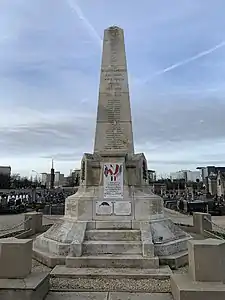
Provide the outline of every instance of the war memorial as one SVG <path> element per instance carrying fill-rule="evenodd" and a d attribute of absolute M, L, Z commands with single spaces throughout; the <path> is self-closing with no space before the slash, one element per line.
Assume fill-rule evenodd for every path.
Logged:
<path fill-rule="evenodd" d="M 49 274 L 35 274 L 32 270 L 32 257 L 43 264 L 54 269 L 50 272 L 50 277 L 71 279 L 75 282 L 81 277 L 88 278 L 105 277 L 105 280 L 117 278 L 133 278 L 136 286 L 135 280 L 144 279 L 171 280 L 171 289 L 172 295 L 168 294 L 144 294 L 143 299 L 155 300 L 168 300 L 172 297 L 176 300 L 202 300 L 225 299 L 225 241 L 217 239 L 193 240 L 190 235 L 172 222 L 164 213 L 163 202 L 162 198 L 152 193 L 147 180 L 147 161 L 143 153 L 135 153 L 134 148 L 127 66 L 123 29 L 114 26 L 104 30 L 104 36 L 94 149 L 93 153 L 84 153 L 81 163 L 81 183 L 77 192 L 66 199 L 65 215 L 54 223 L 47 231 L 42 228 L 42 214 L 35 212 L 27 214 L 28 221 L 27 225 L 32 235 L 39 233 L 34 240 L 32 250 L 32 239 L 22 240 L 12 238 L 0 240 L 0 265 L 4 266 L 7 272 L 0 268 L 0 298 L 4 300 L 15 299 L 12 295 L 16 295 L 17 299 L 43 299 L 49 291 Z M 54 292 L 47 295 L 47 300 L 62 299 L 118 299 L 142 299 L 142 294 L 122 295 L 117 285 L 114 290 L 98 288 L 99 296 L 78 296 L 62 295 L 62 298 L 54 298 Z M 203 234 L 205 229 L 213 228 L 208 214 L 196 213 L 193 218 L 193 231 Z M 189 274 L 173 274 L 171 269 L 175 269 L 189 263 Z M 7 269 L 6 267 L 11 259 L 20 259 L 19 269 L 14 265 Z M 139 286 L 139 292 L 146 291 L 146 286 Z M 16 248 L 17 254 L 13 255 Z M 130 291 L 128 286 L 126 291 Z"/>
<path fill-rule="evenodd" d="M 134 153 L 134 148 L 127 65 L 123 29 L 116 27 L 111 27 L 105 30 L 104 35 L 97 117 L 94 150 L 93 154 L 85 153 L 81 162 L 81 184 L 77 193 L 67 198 L 65 212 L 65 216 L 49 230 L 37 238 L 34 244 L 34 249 L 36 256 L 50 266 L 61 264 L 74 268 L 87 267 L 126 267 L 159 268 L 159 262 L 169 262 L 176 255 L 187 257 L 187 241 L 191 239 L 189 235 L 173 224 L 171 220 L 164 217 L 162 199 L 151 192 L 147 179 L 147 162 L 143 153 Z"/>

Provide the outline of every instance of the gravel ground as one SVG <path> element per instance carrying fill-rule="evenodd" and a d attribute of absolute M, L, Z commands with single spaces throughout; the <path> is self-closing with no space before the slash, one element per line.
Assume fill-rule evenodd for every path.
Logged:
<path fill-rule="evenodd" d="M 188 265 L 185 266 L 180 268 L 176 270 L 173 270 L 173 273 L 176 274 L 184 274 L 188 273 Z"/>
<path fill-rule="evenodd" d="M 33 259 L 32 262 L 32 271 L 39 272 L 51 272 L 52 269 L 48 267 Z"/>
<path fill-rule="evenodd" d="M 117 291 L 136 292 L 163 293 L 170 292 L 170 280 L 140 279 L 142 280 L 128 279 L 125 278 L 121 279 L 107 279 L 103 278 L 89 279 L 85 278 L 79 279 L 69 279 L 51 278 L 51 289 L 56 290 L 60 289 L 61 290 L 65 290 L 88 291 Z"/>

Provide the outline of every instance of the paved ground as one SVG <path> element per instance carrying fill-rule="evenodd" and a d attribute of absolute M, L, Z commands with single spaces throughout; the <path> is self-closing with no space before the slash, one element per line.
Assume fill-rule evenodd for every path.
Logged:
<path fill-rule="evenodd" d="M 46 299 L 47 300 L 100 300 L 140 300 L 138 299 L 145 300 L 172 300 L 172 296 L 170 294 L 164 293 L 159 293 L 155 294 L 151 293 L 134 293 L 112 292 L 113 293 L 105 292 L 79 292 L 81 293 L 73 292 L 67 292 L 69 293 L 63 292 L 58 293 L 56 292 L 50 292 Z"/>

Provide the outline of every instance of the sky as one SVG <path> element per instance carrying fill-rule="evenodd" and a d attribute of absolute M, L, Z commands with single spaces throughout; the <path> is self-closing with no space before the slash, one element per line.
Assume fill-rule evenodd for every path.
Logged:
<path fill-rule="evenodd" d="M 187 169 L 194 170 L 197 166 L 216 165 L 225 165 L 225 20 L 224 16 L 225 4 L 224 0 L 116 0 L 34 0 L 0 0 L 0 105 L 1 109 L 0 126 L 0 165 L 11 165 L 13 173 L 30 176 L 33 170 L 39 173 L 49 171 L 52 157 L 55 161 L 55 168 L 66 174 L 72 169 L 80 167 L 80 161 L 84 152 L 93 153 L 93 148 L 99 85 L 103 30 L 113 24 L 124 28 L 128 69 L 135 148 L 135 152 L 144 152 L 148 162 L 148 168 L 156 170 L 158 174 L 167 174 L 176 170 Z"/>

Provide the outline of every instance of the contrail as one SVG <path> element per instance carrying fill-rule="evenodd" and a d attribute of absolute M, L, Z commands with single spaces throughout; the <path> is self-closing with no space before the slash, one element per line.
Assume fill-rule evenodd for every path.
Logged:
<path fill-rule="evenodd" d="M 159 75 L 163 74 L 179 67 L 187 64 L 200 58 L 212 53 L 213 52 L 222 47 L 225 46 L 225 41 L 222 41 L 222 42 L 218 44 L 212 48 L 209 49 L 201 52 L 196 55 L 185 60 L 184 60 L 172 65 L 171 66 L 164 69 L 155 73 L 151 78 L 146 80 L 145 83 L 146 83 L 155 77 Z"/>
<path fill-rule="evenodd" d="M 83 21 L 84 24 L 87 30 L 91 37 L 95 39 L 100 46 L 101 48 L 102 46 L 102 40 L 93 26 L 89 21 L 84 15 L 81 9 L 78 4 L 74 1 L 70 0 L 66 0 L 66 1 L 68 5 L 71 9 L 72 10 L 76 13 L 80 20 Z"/>

